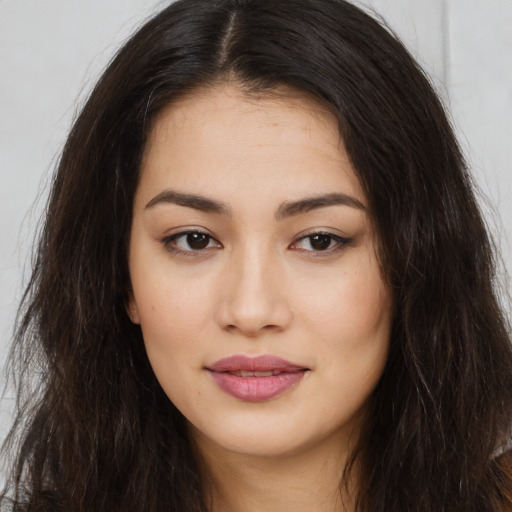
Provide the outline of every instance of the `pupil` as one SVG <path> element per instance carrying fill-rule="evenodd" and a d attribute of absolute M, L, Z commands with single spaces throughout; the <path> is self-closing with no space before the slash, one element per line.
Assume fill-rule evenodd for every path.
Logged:
<path fill-rule="evenodd" d="M 189 233 L 186 240 L 190 248 L 198 250 L 206 248 L 209 242 L 209 236 L 201 233 Z"/>
<path fill-rule="evenodd" d="M 331 237 L 328 235 L 323 235 L 319 234 L 321 235 L 315 235 L 311 237 L 311 241 L 310 242 L 313 249 L 321 251 L 329 248 L 331 241 Z"/>

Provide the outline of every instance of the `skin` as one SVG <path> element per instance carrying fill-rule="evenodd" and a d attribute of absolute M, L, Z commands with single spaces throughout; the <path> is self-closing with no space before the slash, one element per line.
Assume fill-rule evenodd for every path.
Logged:
<path fill-rule="evenodd" d="M 129 258 L 133 294 L 128 307 L 132 321 L 140 324 L 151 365 L 164 391 L 188 420 L 191 438 L 209 478 L 205 488 L 212 511 L 350 510 L 349 497 L 342 506 L 338 489 L 346 458 L 358 437 L 365 406 L 382 373 L 388 353 L 392 306 L 390 293 L 382 279 L 375 251 L 375 239 L 365 198 L 339 136 L 335 119 L 315 102 L 285 90 L 262 96 L 248 95 L 233 84 L 224 84 L 194 93 L 167 108 L 158 117 L 149 138 L 134 202 Z M 308 369 L 303 379 L 283 393 L 263 402 L 246 402 L 221 390 L 206 368 L 223 357 L 240 354 L 250 356 L 273 354 Z M 344 196 L 341 204 L 286 207 L 291 202 L 336 194 Z M 205 248 L 191 247 L 186 232 L 199 232 Z M 175 193 L 198 196 L 223 206 L 213 212 L 211 203 L 184 199 Z"/>

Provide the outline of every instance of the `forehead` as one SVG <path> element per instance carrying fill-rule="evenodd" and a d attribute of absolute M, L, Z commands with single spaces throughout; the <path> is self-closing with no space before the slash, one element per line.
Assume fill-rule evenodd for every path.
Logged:
<path fill-rule="evenodd" d="M 167 187 L 191 189 L 198 193 L 245 193 L 249 190 L 258 193 L 289 199 L 299 196 L 332 192 L 341 192 L 353 194 L 364 204 L 365 199 L 340 136 L 336 118 L 323 106 L 302 94 L 284 89 L 276 89 L 270 94 L 249 94 L 235 86 L 226 84 L 201 90 L 186 96 L 163 110 L 156 119 L 149 136 L 141 170 L 140 188 L 145 194 L 149 188 L 155 194 Z"/>

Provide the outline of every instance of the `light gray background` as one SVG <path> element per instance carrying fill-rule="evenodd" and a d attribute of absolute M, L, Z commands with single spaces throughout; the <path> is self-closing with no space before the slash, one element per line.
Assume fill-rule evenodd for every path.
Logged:
<path fill-rule="evenodd" d="M 12 330 L 16 306 L 21 294 L 22 282 L 28 277 L 30 245 L 44 205 L 51 170 L 64 141 L 72 119 L 101 71 L 115 51 L 137 25 L 168 2 L 158 0 L 0 0 L 0 351 L 0 365 L 4 360 Z M 506 233 L 512 233 L 512 174 L 512 0 L 369 0 L 362 2 L 380 12 L 407 44 L 415 56 L 423 63 L 452 114 L 456 128 L 477 180 L 502 219 L 503 227 L 487 205 L 485 209 L 501 245 L 508 270 L 512 270 L 512 257 Z M 3 401 L 0 417 L 0 437 L 8 423 L 10 400 Z"/>

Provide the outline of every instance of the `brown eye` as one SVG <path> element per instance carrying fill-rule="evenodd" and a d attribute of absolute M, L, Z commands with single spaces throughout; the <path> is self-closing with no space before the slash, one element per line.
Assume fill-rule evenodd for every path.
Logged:
<path fill-rule="evenodd" d="M 210 236 L 203 233 L 197 232 L 187 234 L 186 238 L 186 242 L 190 249 L 194 250 L 198 250 L 205 249 L 208 245 L 210 241 Z"/>
<path fill-rule="evenodd" d="M 333 240 L 331 236 L 324 234 L 318 234 L 309 237 L 310 243 L 311 248 L 316 251 L 323 251 L 329 249 Z"/>
<path fill-rule="evenodd" d="M 325 252 L 329 254 L 342 249 L 351 243 L 352 239 L 339 236 L 331 233 L 318 232 L 302 237 L 292 244 L 291 249 L 298 250 L 305 252 L 316 253 Z"/>
<path fill-rule="evenodd" d="M 199 231 L 185 231 L 163 239 L 162 243 L 167 250 L 171 252 L 192 255 L 196 253 L 201 253 L 208 250 L 222 248 L 222 245 L 212 236 L 207 233 Z"/>

